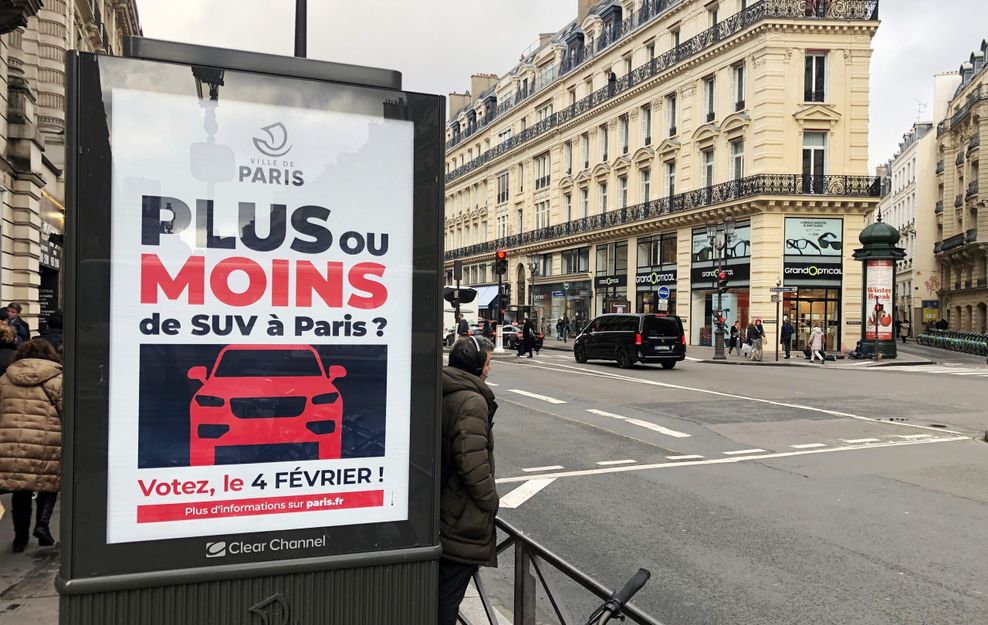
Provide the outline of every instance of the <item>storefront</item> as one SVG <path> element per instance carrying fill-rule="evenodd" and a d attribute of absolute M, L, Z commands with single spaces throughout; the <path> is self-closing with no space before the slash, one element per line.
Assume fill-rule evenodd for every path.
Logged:
<path fill-rule="evenodd" d="M 561 318 L 565 318 L 569 321 L 571 333 L 575 334 L 590 321 L 591 281 L 579 281 L 533 285 L 534 311 L 548 337 L 556 334 L 555 324 Z"/>
<path fill-rule="evenodd" d="M 631 312 L 631 305 L 628 296 L 628 240 L 598 245 L 596 249 L 596 259 L 594 284 L 595 292 L 595 314 Z"/>
<path fill-rule="evenodd" d="M 64 215 L 61 208 L 46 196 L 42 196 L 41 207 L 41 218 L 42 216 L 40 244 L 39 271 L 40 275 L 39 292 L 39 330 L 47 327 L 47 320 L 50 315 L 61 308 L 61 273 L 63 229 Z"/>
<path fill-rule="evenodd" d="M 798 288 L 797 293 L 785 293 L 782 313 L 791 320 L 796 331 L 794 340 L 796 349 L 801 350 L 807 345 L 812 328 L 817 324 L 824 331 L 825 349 L 830 352 L 839 349 L 841 342 L 841 298 L 843 275 L 842 257 L 843 251 L 843 220 L 838 218 L 788 217 L 785 222 L 784 286 Z"/>
<path fill-rule="evenodd" d="M 637 271 L 635 281 L 636 298 L 635 309 L 638 313 L 663 313 L 673 315 L 677 314 L 676 310 L 678 269 L 677 245 L 678 233 L 671 232 L 663 234 L 639 238 L 637 242 Z"/>
<path fill-rule="evenodd" d="M 693 230 L 692 242 L 691 295 L 691 341 L 693 345 L 712 346 L 716 312 L 721 310 L 726 320 L 725 328 L 729 328 L 738 320 L 745 329 L 749 322 L 750 298 L 750 222 L 736 224 L 733 236 L 724 244 L 722 231 L 717 239 L 711 241 L 706 229 Z M 721 294 L 718 288 L 719 274 L 721 270 L 726 274 L 727 285 Z"/>

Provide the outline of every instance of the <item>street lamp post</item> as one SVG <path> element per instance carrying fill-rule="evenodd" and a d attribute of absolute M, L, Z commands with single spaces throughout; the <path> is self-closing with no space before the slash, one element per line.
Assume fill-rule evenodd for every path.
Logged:
<path fill-rule="evenodd" d="M 529 317 L 535 325 L 534 304 L 535 300 L 534 295 L 534 281 L 538 274 L 539 264 L 533 259 L 529 259 L 528 266 L 531 275 L 529 287 Z"/>
<path fill-rule="evenodd" d="M 734 231 L 735 225 L 733 217 L 728 216 L 721 222 L 708 221 L 707 228 L 708 240 L 713 251 L 716 268 L 715 274 L 717 298 L 715 314 L 716 318 L 716 329 L 714 339 L 715 354 L 714 360 L 726 360 L 724 344 L 725 319 L 723 314 L 722 299 L 725 288 L 720 278 L 721 272 L 725 270 L 727 250 L 734 237 Z"/>

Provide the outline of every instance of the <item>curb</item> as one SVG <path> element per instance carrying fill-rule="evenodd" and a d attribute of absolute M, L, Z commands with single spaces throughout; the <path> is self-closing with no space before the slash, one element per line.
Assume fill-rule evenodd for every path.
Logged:
<path fill-rule="evenodd" d="M 736 366 L 789 367 L 808 367 L 813 366 L 808 364 L 784 363 L 785 362 L 765 361 L 758 362 L 746 361 L 716 360 L 709 359 L 693 360 L 698 363 Z"/>
<path fill-rule="evenodd" d="M 877 362 L 867 367 L 868 368 L 899 366 L 920 366 L 941 364 L 937 361 L 930 360 L 926 361 L 915 361 L 897 362 L 894 360 L 884 360 L 880 362 Z"/>

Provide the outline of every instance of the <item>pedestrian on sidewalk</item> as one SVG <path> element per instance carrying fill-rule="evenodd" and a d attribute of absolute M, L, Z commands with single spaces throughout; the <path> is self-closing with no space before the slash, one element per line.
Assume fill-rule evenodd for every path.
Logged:
<path fill-rule="evenodd" d="M 896 320 L 898 332 L 903 344 L 907 344 L 907 338 L 909 334 L 910 325 L 908 321 L 904 321 Z"/>
<path fill-rule="evenodd" d="M 730 332 L 728 346 L 728 356 L 733 352 L 731 351 L 737 350 L 738 355 L 741 355 L 740 341 L 741 329 L 740 321 L 736 321 L 730 328 Z"/>
<path fill-rule="evenodd" d="M 760 319 L 755 319 L 754 323 L 748 328 L 749 341 L 752 347 L 751 357 L 752 361 L 762 361 L 763 355 L 763 341 L 765 336 L 765 332 Z"/>
<path fill-rule="evenodd" d="M 17 344 L 19 345 L 30 340 L 30 327 L 21 317 L 22 308 L 20 304 L 16 302 L 10 302 L 7 307 L 7 322 L 15 331 L 17 338 Z"/>
<path fill-rule="evenodd" d="M 819 355 L 821 364 L 825 365 L 826 359 L 822 352 L 823 348 L 823 339 L 824 335 L 822 330 L 819 326 L 819 324 L 814 324 L 810 334 L 811 365 Z"/>
<path fill-rule="evenodd" d="M 495 465 L 493 451 L 492 424 L 497 405 L 492 391 L 486 383 L 494 345 L 484 338 L 469 337 L 454 344 L 449 356 L 449 366 L 443 370 L 443 393 L 440 504 L 440 536 L 442 548 L 438 577 L 438 601 L 439 625 L 455 625 L 461 603 L 473 574 L 482 566 L 497 566 L 495 519 L 499 503 L 495 482 Z"/>
<path fill-rule="evenodd" d="M 562 321 L 562 328 L 563 342 L 567 344 L 571 329 L 570 321 L 568 316 L 564 314 Z"/>
<path fill-rule="evenodd" d="M 562 316 L 557 321 L 555 326 L 556 330 L 556 338 L 557 342 L 562 340 L 562 329 L 563 325 Z"/>
<path fill-rule="evenodd" d="M 49 526 L 60 487 L 61 463 L 62 367 L 60 355 L 47 340 L 36 338 L 20 345 L 12 362 L 0 379 L 0 488 L 13 493 L 11 515 L 14 527 L 13 552 L 23 552 L 28 543 L 32 512 L 32 497 L 37 493 L 37 515 L 33 535 L 43 547 L 55 544 Z"/>
<path fill-rule="evenodd" d="M 457 317 L 456 333 L 459 338 L 463 338 L 469 335 L 469 324 L 465 318 L 462 314 L 458 314 Z"/>
<path fill-rule="evenodd" d="M 780 331 L 782 345 L 785 355 L 785 359 L 790 359 L 792 344 L 792 340 L 795 333 L 794 327 L 789 320 L 788 317 L 784 317 L 784 321 Z"/>

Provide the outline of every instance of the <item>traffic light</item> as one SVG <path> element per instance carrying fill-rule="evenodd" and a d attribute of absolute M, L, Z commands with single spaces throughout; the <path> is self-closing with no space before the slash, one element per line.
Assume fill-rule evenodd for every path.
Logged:
<path fill-rule="evenodd" d="M 880 312 L 884 310 L 884 304 L 878 303 L 877 302 L 874 308 L 875 312 Z"/>
<path fill-rule="evenodd" d="M 503 275 L 507 273 L 508 266 L 506 250 L 497 250 L 495 256 L 495 274 L 499 275 Z"/>
<path fill-rule="evenodd" d="M 720 270 L 718 274 L 718 289 L 726 289 L 728 285 L 728 274 L 725 270 Z"/>

